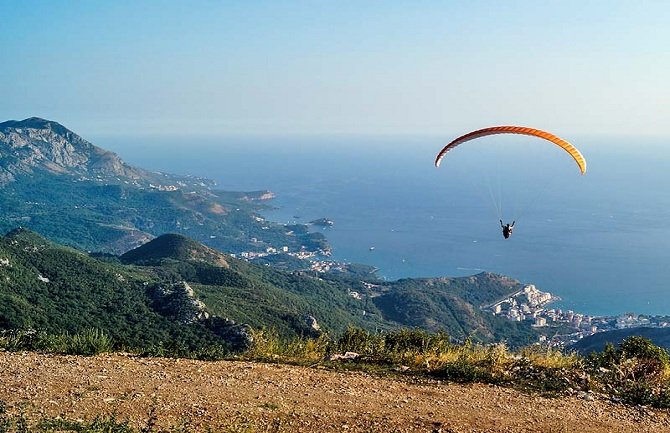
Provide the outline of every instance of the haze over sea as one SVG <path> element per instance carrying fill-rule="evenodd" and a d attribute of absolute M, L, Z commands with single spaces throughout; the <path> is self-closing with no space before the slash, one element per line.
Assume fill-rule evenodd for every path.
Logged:
<path fill-rule="evenodd" d="M 279 208 L 264 214 L 277 222 L 306 222 L 323 216 L 335 220 L 335 226 L 323 230 L 334 249 L 334 258 L 374 265 L 385 278 L 470 275 L 484 270 L 508 275 L 563 297 L 559 306 L 590 314 L 607 315 L 631 312 L 650 314 L 670 314 L 670 224 L 670 195 L 666 189 L 670 182 L 670 152 L 663 148 L 663 140 L 650 138 L 633 139 L 592 137 L 566 137 L 580 148 L 589 163 L 587 174 L 582 177 L 569 155 L 543 141 L 502 136 L 465 144 L 449 153 L 438 170 L 432 165 L 435 154 L 452 137 L 416 136 L 341 136 L 92 137 L 94 143 L 116 152 L 129 163 L 154 170 L 202 176 L 215 179 L 223 190 L 271 190 L 278 195 L 272 204 Z M 502 206 L 504 219 L 518 221 L 511 240 L 501 238 L 497 208 Z"/>

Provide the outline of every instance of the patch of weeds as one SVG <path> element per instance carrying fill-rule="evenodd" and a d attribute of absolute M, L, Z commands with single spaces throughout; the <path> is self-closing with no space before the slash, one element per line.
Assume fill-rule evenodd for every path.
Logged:
<path fill-rule="evenodd" d="M 6 403 L 2 400 L 0 400 L 0 433 L 5 433 L 9 432 L 9 429 L 11 425 L 11 421 L 8 415 L 7 414 L 7 408 Z"/>
<path fill-rule="evenodd" d="M 461 383 L 478 382 L 493 382 L 493 376 L 484 368 L 468 361 L 464 359 L 459 359 L 455 361 L 447 363 L 440 368 L 440 369 L 433 372 L 434 376 Z"/>
<path fill-rule="evenodd" d="M 149 408 L 147 421 L 145 426 L 140 429 L 140 433 L 152 433 L 156 431 L 157 423 L 157 401 L 156 397 L 153 397 L 151 406 Z"/>
<path fill-rule="evenodd" d="M 69 432 L 92 433 L 136 433 L 127 421 L 119 421 L 114 414 L 110 416 L 98 416 L 91 421 L 86 422 L 82 422 L 60 419 L 46 419 L 39 422 L 37 426 L 37 431 L 44 432 Z"/>
<path fill-rule="evenodd" d="M 272 410 L 276 410 L 279 409 L 279 405 L 278 405 L 275 403 L 270 402 L 266 402 L 261 404 L 258 407 Z"/>

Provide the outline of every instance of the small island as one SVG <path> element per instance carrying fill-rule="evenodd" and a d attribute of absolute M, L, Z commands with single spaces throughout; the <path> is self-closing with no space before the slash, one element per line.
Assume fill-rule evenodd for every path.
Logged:
<path fill-rule="evenodd" d="M 334 221 L 330 219 L 326 218 L 321 218 L 319 219 L 313 220 L 309 222 L 309 224 L 319 226 L 326 227 L 330 227 L 334 225 Z"/>

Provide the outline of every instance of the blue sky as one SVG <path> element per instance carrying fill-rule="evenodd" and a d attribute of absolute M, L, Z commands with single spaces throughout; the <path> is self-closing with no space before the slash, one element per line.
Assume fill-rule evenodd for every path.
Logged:
<path fill-rule="evenodd" d="M 568 134 L 670 136 L 670 3 L 666 1 L 256 1 L 26 1 L 0 0 L 0 119 L 20 119 L 34 115 L 54 119 L 83 134 L 258 133 L 315 133 L 448 134 L 495 124 L 525 124 Z"/>

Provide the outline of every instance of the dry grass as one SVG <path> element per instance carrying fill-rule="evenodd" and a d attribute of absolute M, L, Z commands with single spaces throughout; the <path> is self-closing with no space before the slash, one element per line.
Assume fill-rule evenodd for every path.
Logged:
<path fill-rule="evenodd" d="M 353 369 L 379 373 L 401 371 L 407 374 L 430 376 L 458 382 L 479 382 L 500 384 L 548 393 L 592 390 L 611 395 L 625 402 L 670 408 L 670 357 L 666 351 L 639 337 L 632 337 L 624 341 L 618 348 L 610 347 L 601 353 L 585 358 L 575 353 L 536 345 L 513 351 L 503 344 L 481 345 L 467 341 L 461 344 L 452 343 L 446 334 L 406 329 L 376 334 L 359 328 L 350 328 L 336 339 L 324 334 L 316 338 L 281 339 L 275 331 L 262 330 L 253 332 L 254 346 L 241 354 L 230 354 L 220 347 L 203 348 L 194 353 L 173 352 L 166 346 L 159 351 L 137 351 L 144 355 L 171 357 L 186 357 L 212 360 L 229 358 L 306 365 L 323 364 L 332 368 Z M 111 351 L 112 341 L 102 332 L 93 329 L 72 335 L 66 334 L 52 335 L 36 332 L 5 332 L 0 335 L 0 351 L 34 350 L 53 353 L 88 355 Z"/>

